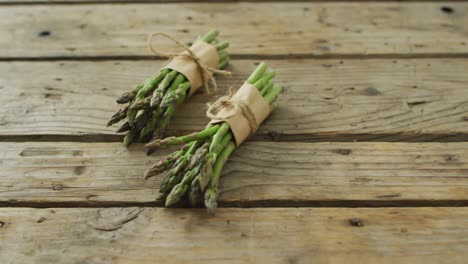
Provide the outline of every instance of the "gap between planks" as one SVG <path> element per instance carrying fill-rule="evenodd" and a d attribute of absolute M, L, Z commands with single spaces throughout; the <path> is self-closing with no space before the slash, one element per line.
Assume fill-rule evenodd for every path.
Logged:
<path fill-rule="evenodd" d="M 408 200 L 386 201 L 353 201 L 349 200 L 345 201 L 282 201 L 277 200 L 247 201 L 235 202 L 233 203 L 220 201 L 217 208 L 384 208 L 399 207 L 404 208 L 411 207 L 415 208 L 426 207 L 468 207 L 468 199 L 464 200 Z M 9 208 L 35 208 L 39 209 L 54 208 L 120 208 L 129 207 L 152 208 L 165 208 L 163 204 L 157 201 L 153 202 L 100 202 L 96 203 L 90 202 L 17 202 L 12 200 L 5 202 L 0 201 L 0 208 L 4 207 Z M 180 205 L 172 209 L 187 208 L 187 206 Z"/>
<path fill-rule="evenodd" d="M 249 138 L 249 141 L 256 142 L 260 142 L 264 141 L 271 142 L 306 142 L 310 143 L 317 142 L 416 142 L 468 142 L 468 133 L 448 133 L 444 134 L 424 133 L 415 133 L 363 134 L 358 133 L 354 134 L 330 133 L 316 133 L 300 135 L 301 134 L 290 135 L 272 131 L 266 133 L 258 132 Z M 120 134 L 112 135 L 107 134 L 73 135 L 47 134 L 35 135 L 7 135 L 0 135 L 0 142 L 122 142 L 124 136 Z M 169 129 L 167 129 L 167 136 L 176 136 L 190 133 L 190 131 L 185 131 L 182 133 Z"/>
<path fill-rule="evenodd" d="M 308 53 L 306 54 L 233 54 L 229 56 L 233 60 L 279 60 L 302 59 L 327 60 L 332 59 L 360 59 L 364 60 L 381 59 L 446 59 L 468 59 L 468 53 L 436 53 L 414 54 L 405 53 L 371 54 L 312 54 Z M 150 55 L 120 55 L 98 56 L 87 56 L 85 55 L 77 57 L 69 56 L 57 56 L 53 55 L 46 57 L 0 57 L 0 62 L 26 61 L 38 62 L 61 61 L 88 61 L 95 62 L 120 60 L 121 61 L 167 61 L 167 59 L 149 54 Z"/>

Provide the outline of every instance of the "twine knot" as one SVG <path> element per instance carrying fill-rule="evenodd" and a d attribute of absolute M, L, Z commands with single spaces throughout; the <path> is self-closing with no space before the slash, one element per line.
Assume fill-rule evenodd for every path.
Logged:
<path fill-rule="evenodd" d="M 233 116 L 237 113 L 239 109 L 242 114 L 248 122 L 250 129 L 249 135 L 254 134 L 258 127 L 258 123 L 252 110 L 248 104 L 243 101 L 239 100 L 233 100 L 232 98 L 234 94 L 232 86 L 226 95 L 219 98 L 218 100 L 211 104 L 208 104 L 208 109 L 206 113 L 207 117 L 214 120 L 218 120 L 225 121 Z"/>
<path fill-rule="evenodd" d="M 178 41 L 172 37 L 164 33 L 160 32 L 151 33 L 148 37 L 147 42 L 148 47 L 155 55 L 166 58 L 171 59 L 175 57 L 182 56 L 187 57 L 193 60 L 197 66 L 199 72 L 202 80 L 202 84 L 205 88 L 206 92 L 210 95 L 216 93 L 217 89 L 217 84 L 213 74 L 231 75 L 231 72 L 217 69 L 211 67 L 202 63 L 199 57 L 196 56 L 190 48 Z M 152 44 L 152 39 L 156 36 L 162 36 L 174 42 L 178 46 L 185 50 L 188 53 L 165 53 L 158 51 L 154 48 Z M 210 85 L 211 82 L 212 88 Z"/>

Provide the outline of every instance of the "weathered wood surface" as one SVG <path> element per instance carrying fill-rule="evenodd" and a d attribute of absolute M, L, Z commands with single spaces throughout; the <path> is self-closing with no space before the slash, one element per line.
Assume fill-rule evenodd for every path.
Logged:
<path fill-rule="evenodd" d="M 175 210 L 144 208 L 56 208 L 46 209 L 2 208 L 0 212 L 1 227 L 0 256 L 4 264 L 15 263 L 313 263 L 466 263 L 468 241 L 468 208 L 376 208 L 370 209 L 320 208 L 295 208 L 219 209 L 215 217 L 209 215 L 203 210 Z"/>
<path fill-rule="evenodd" d="M 373 59 L 363 60 L 355 59 L 343 60 L 328 59 L 324 60 L 275 60 L 267 61 L 277 72 L 276 80 L 287 89 L 279 100 L 279 106 L 262 125 L 256 135 L 255 139 L 294 140 L 327 140 L 338 141 L 367 140 L 410 141 L 437 140 L 441 141 L 464 140 L 468 139 L 468 76 L 465 70 L 468 66 L 468 59 Z M 144 61 L 64 61 L 42 62 L 0 62 L 0 135 L 3 140 L 9 140 L 13 137 L 24 136 L 27 141 L 35 138 L 26 136 L 38 135 L 47 140 L 56 140 L 63 136 L 74 136 L 73 141 L 80 137 L 90 140 L 120 140 L 114 133 L 115 127 L 106 128 L 105 125 L 112 113 L 119 107 L 114 101 L 120 94 L 154 74 L 164 62 L 148 60 Z M 174 118 L 170 127 L 169 135 L 180 134 L 202 129 L 208 120 L 205 116 L 207 98 L 203 92 L 195 95 L 182 106 Z M 239 87 L 255 67 L 255 60 L 235 60 L 229 68 L 234 74 L 231 78 L 219 77 L 220 94 L 224 94 L 229 86 Z"/>
<path fill-rule="evenodd" d="M 447 2 L 443 1 L 434 3 L 396 2 L 369 3 L 323 3 L 291 2 L 273 3 L 195 3 L 135 4 L 115 5 L 111 4 L 91 5 L 5 5 L 0 10 L 0 58 L 62 57 L 143 56 L 152 56 L 146 47 L 146 38 L 151 32 L 158 31 L 168 32 L 174 37 L 186 43 L 193 41 L 197 34 L 202 34 L 209 28 L 219 28 L 222 32 L 222 38 L 228 40 L 232 44 L 231 53 L 235 55 L 275 56 L 296 55 L 365 55 L 376 54 L 381 55 L 464 54 L 468 53 L 468 34 L 466 30 L 468 6 L 467 2 Z M 161 42 L 159 47 L 166 50 L 174 45 L 168 42 Z M 448 6 L 452 7 L 452 12 L 441 10 L 441 6 Z"/>
<path fill-rule="evenodd" d="M 112 4 L 126 0 L 0 0 L 0 142 L 0 168 L 0 263 L 216 263 L 465 263 L 468 257 L 468 142 L 448 143 L 303 143 L 307 141 L 468 141 L 468 30 L 468 1 L 392 2 L 329 2 L 324 1 L 280 2 L 249 1 L 242 3 L 175 3 L 196 1 L 140 0 L 136 3 Z M 145 181 L 141 177 L 146 168 L 170 149 L 148 158 L 141 144 L 126 149 L 121 143 L 31 142 L 36 140 L 57 141 L 120 141 L 111 128 L 104 127 L 107 119 L 118 107 L 114 102 L 116 97 L 153 74 L 162 64 L 163 60 L 155 60 L 146 47 L 146 36 L 153 31 L 164 31 L 187 43 L 214 26 L 222 31 L 221 37 L 231 42 L 233 78 L 218 78 L 222 95 L 229 86 L 238 87 L 262 58 L 277 69 L 277 81 L 286 87 L 280 106 L 260 128 L 253 140 L 242 145 L 233 155 L 224 169 L 220 187 L 219 208 L 216 216 L 210 216 L 204 210 L 149 208 L 162 206 L 156 199 L 162 175 Z M 203 128 L 205 123 L 206 97 L 199 92 L 177 112 L 168 135 L 181 134 Z M 284 208 L 295 207 L 418 206 L 407 208 Z M 93 207 L 97 208 L 9 208 L 5 207 Z M 173 44 L 161 42 L 158 47 L 168 50 Z M 257 140 L 298 141 L 302 142 L 261 142 Z M 242 209 L 233 207 L 284 207 Z"/>
<path fill-rule="evenodd" d="M 224 168 L 219 200 L 223 206 L 242 206 L 263 205 L 276 206 L 334 204 L 349 205 L 355 203 L 360 205 L 375 204 L 409 205 L 413 204 L 446 204 L 465 203 L 468 199 L 468 143 L 284 143 L 246 142 L 236 151 Z M 157 205 L 158 189 L 162 174 L 145 182 L 142 177 L 143 171 L 159 158 L 145 156 L 142 145 L 137 145 L 127 150 L 119 143 L 30 142 L 26 143 L 1 143 L 0 200 L 3 204 L 37 206 L 47 206 L 54 203 L 83 205 L 147 203 Z"/>

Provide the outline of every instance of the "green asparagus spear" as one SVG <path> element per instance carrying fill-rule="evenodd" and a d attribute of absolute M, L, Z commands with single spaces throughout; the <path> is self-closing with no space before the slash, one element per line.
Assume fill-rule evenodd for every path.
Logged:
<path fill-rule="evenodd" d="M 212 142 L 210 146 L 210 152 L 218 153 L 217 148 L 220 144 L 221 141 L 230 128 L 228 123 L 227 122 L 223 122 L 220 127 L 217 131 L 213 136 L 213 138 Z"/>
<path fill-rule="evenodd" d="M 213 214 L 217 207 L 218 188 L 219 180 L 223 166 L 229 157 L 236 147 L 235 143 L 232 141 L 228 143 L 226 148 L 222 151 L 213 167 L 213 171 L 209 186 L 205 193 L 205 205 L 209 212 Z"/>
<path fill-rule="evenodd" d="M 154 91 L 151 99 L 150 104 L 151 107 L 155 107 L 159 104 L 165 93 L 167 88 L 170 86 L 172 81 L 179 75 L 184 76 L 173 70 L 169 72 L 159 84 L 158 86 Z"/>
<path fill-rule="evenodd" d="M 134 126 L 134 124 L 135 118 L 139 110 L 130 110 L 130 108 L 127 112 L 127 122 L 131 125 L 129 126 Z M 132 102 L 134 102 L 133 100 Z"/>
<path fill-rule="evenodd" d="M 221 126 L 219 125 L 215 125 L 210 127 L 209 127 L 202 131 L 198 132 L 191 133 L 191 134 L 179 137 L 170 137 L 163 139 L 158 139 L 151 142 L 145 145 L 146 147 L 151 149 L 158 148 L 162 148 L 167 147 L 173 145 L 178 145 L 187 143 L 192 141 L 199 140 L 203 140 L 215 134 L 219 128 Z"/>
<path fill-rule="evenodd" d="M 274 84 L 273 88 L 268 91 L 264 97 L 266 101 L 270 104 L 272 104 L 276 99 L 279 95 L 280 94 L 283 92 L 283 88 L 281 86 L 275 85 Z"/>
<path fill-rule="evenodd" d="M 265 86 L 260 89 L 260 92 L 262 96 L 265 96 L 266 92 L 272 88 L 273 86 L 273 82 L 271 81 L 269 81 Z"/>
<path fill-rule="evenodd" d="M 191 157 L 201 144 L 201 141 L 195 141 L 191 143 L 189 148 L 182 157 L 179 158 L 174 165 L 174 166 L 168 173 L 161 183 L 160 188 L 160 193 L 168 194 L 175 184 L 176 184 L 181 180 L 183 176 L 182 172 L 184 172 L 187 165 Z"/>
<path fill-rule="evenodd" d="M 257 89 L 261 90 L 268 82 L 269 81 L 275 76 L 275 72 L 274 71 L 270 71 L 262 76 L 259 80 L 254 83 L 254 85 Z"/>
<path fill-rule="evenodd" d="M 142 114 L 137 117 L 139 118 L 136 118 L 136 121 L 127 134 L 124 138 L 124 145 L 127 146 L 131 144 L 138 136 L 140 133 L 140 131 L 143 127 L 148 121 L 150 117 L 151 116 L 147 113 L 142 113 Z"/>
<path fill-rule="evenodd" d="M 160 71 L 160 72 L 157 76 L 147 81 L 144 85 L 138 92 L 136 97 L 139 98 L 143 98 L 147 96 L 153 92 L 154 90 L 165 77 L 171 70 L 169 69 L 164 69 Z"/>
<path fill-rule="evenodd" d="M 189 202 L 192 207 L 196 207 L 201 204 L 203 203 L 203 193 L 201 189 L 200 190 L 199 176 L 200 174 L 193 179 L 193 180 L 190 186 L 188 198 L 189 198 Z"/>
<path fill-rule="evenodd" d="M 216 44 L 215 43 L 215 47 L 216 47 L 218 51 L 224 50 L 229 47 L 229 43 L 225 41 L 221 42 L 220 42 Z"/>
<path fill-rule="evenodd" d="M 129 92 L 126 92 L 119 97 L 116 101 L 119 104 L 123 104 L 128 103 L 133 100 L 138 92 L 143 86 L 143 84 L 139 84 L 135 89 Z"/>
<path fill-rule="evenodd" d="M 129 131 L 131 128 L 130 124 L 127 122 L 123 123 L 116 131 L 116 133 L 120 133 L 122 132 Z"/>
<path fill-rule="evenodd" d="M 146 109 L 145 110 L 150 108 L 150 99 L 152 98 L 145 98 L 143 99 L 136 99 L 136 100 L 132 102 L 132 104 L 128 106 L 129 111 L 130 110 L 137 111 L 142 109 Z"/>
<path fill-rule="evenodd" d="M 221 61 L 225 60 L 228 56 L 228 55 L 224 50 L 220 50 L 218 54 L 219 54 L 219 61 Z"/>
<path fill-rule="evenodd" d="M 108 126 L 110 126 L 116 123 L 117 123 L 125 118 L 128 110 L 129 108 L 129 106 L 126 107 L 121 109 L 120 109 L 115 113 L 113 115 L 107 125 Z"/>
<path fill-rule="evenodd" d="M 223 60 L 219 62 L 218 67 L 221 69 L 223 69 L 228 63 L 230 59 L 229 56 L 227 57 Z"/>
<path fill-rule="evenodd" d="M 181 182 L 175 185 L 172 189 L 167 197 L 165 202 L 165 206 L 168 207 L 178 202 L 183 195 L 187 192 L 193 179 L 197 174 L 201 166 L 201 163 L 194 168 L 185 173 Z"/>
<path fill-rule="evenodd" d="M 156 163 L 147 170 L 144 175 L 144 178 L 147 179 L 158 174 L 163 172 L 167 169 L 171 167 L 172 167 L 177 160 L 185 154 L 186 150 L 184 148 L 180 150 L 173 153 L 165 158 L 161 159 L 160 161 Z"/>
<path fill-rule="evenodd" d="M 224 150 L 227 145 L 233 138 L 232 132 L 228 131 L 224 136 L 223 139 L 219 142 L 217 146 L 213 147 L 213 151 L 210 151 L 207 155 L 205 162 L 202 167 L 200 172 L 199 179 L 200 189 L 205 192 L 206 187 L 208 184 L 212 175 L 212 169 L 217 157 L 222 150 Z"/>
<path fill-rule="evenodd" d="M 260 63 L 256 69 L 249 77 L 247 81 L 248 83 L 253 84 L 260 79 L 265 71 L 267 70 L 268 66 L 266 63 L 262 62 L 263 63 Z"/>
<path fill-rule="evenodd" d="M 210 43 L 219 35 L 219 31 L 215 29 L 212 29 L 200 39 L 203 41 L 206 41 L 204 42 Z"/>

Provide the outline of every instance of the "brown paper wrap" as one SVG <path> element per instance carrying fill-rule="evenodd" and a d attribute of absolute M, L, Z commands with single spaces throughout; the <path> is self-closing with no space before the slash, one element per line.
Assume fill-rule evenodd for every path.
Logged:
<path fill-rule="evenodd" d="M 184 75 L 190 83 L 189 97 L 203 85 L 202 75 L 199 68 L 197 64 L 193 59 L 188 56 L 175 56 L 170 60 L 168 64 L 163 67 L 163 69 L 166 68 L 174 70 Z M 197 40 L 190 48 L 190 49 L 194 54 L 199 59 L 202 64 L 214 69 L 218 69 L 218 54 L 217 49 L 213 46 L 201 40 Z M 210 78 L 212 76 L 212 72 L 207 72 L 204 74 L 210 74 Z M 190 55 L 185 50 L 182 54 Z"/>
<path fill-rule="evenodd" d="M 270 113 L 271 111 L 270 105 L 265 100 L 256 87 L 245 82 L 234 95 L 229 100 L 234 104 L 223 108 L 218 112 L 216 113 L 216 117 L 228 117 L 226 118 L 215 118 L 209 123 L 219 123 L 224 121 L 228 123 L 236 141 L 236 145 L 238 146 L 247 138 L 254 133 L 258 127 Z M 256 126 L 252 132 L 250 123 L 240 107 L 233 107 L 237 102 L 246 105 L 251 111 L 255 119 Z"/>

